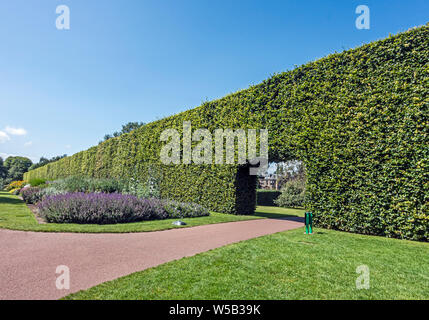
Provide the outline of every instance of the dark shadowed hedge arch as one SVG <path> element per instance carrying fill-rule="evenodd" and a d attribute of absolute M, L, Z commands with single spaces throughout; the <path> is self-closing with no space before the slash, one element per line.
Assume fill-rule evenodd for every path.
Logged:
<path fill-rule="evenodd" d="M 194 129 L 199 128 L 265 128 L 269 129 L 269 161 L 280 161 L 296 158 L 303 160 L 307 167 L 309 198 L 308 208 L 314 212 L 316 225 L 348 231 L 412 239 L 427 240 L 429 236 L 428 194 L 429 190 L 428 158 L 429 50 L 429 27 L 427 25 L 358 48 L 335 54 L 274 76 L 260 84 L 203 105 L 197 108 L 151 123 L 135 131 L 107 141 L 97 146 L 32 171 L 26 174 L 25 179 L 37 177 L 52 179 L 78 174 L 118 177 L 136 175 L 143 179 L 154 168 L 162 173 L 161 195 L 165 197 L 202 203 L 213 210 L 236 214 L 250 213 L 254 211 L 255 195 L 255 179 L 243 173 L 244 169 L 236 166 L 196 165 L 163 166 L 159 164 L 160 143 L 159 136 L 165 128 L 176 128 L 181 131 L 183 120 L 190 120 Z"/>

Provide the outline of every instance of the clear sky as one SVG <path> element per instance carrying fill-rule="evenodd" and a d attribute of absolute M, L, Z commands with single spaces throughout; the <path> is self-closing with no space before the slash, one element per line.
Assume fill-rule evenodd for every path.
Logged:
<path fill-rule="evenodd" d="M 354 47 L 427 23 L 429 19 L 429 0 L 322 1 L 296 0 L 267 1 L 239 0 L 179 0 L 172 1 L 116 0 L 46 0 L 40 1 L 14 0 L 0 2 L 0 156 L 23 155 L 37 161 L 40 156 L 50 157 L 66 153 L 70 155 L 95 145 L 106 134 L 120 129 L 122 124 L 132 121 L 149 122 L 200 105 L 202 101 L 214 99 L 258 83 L 274 73 L 281 72 L 331 53 Z M 355 25 L 357 5 L 366 4 L 370 10 L 370 30 L 358 30 Z M 56 7 L 63 4 L 70 8 L 70 30 L 56 30 Z"/>

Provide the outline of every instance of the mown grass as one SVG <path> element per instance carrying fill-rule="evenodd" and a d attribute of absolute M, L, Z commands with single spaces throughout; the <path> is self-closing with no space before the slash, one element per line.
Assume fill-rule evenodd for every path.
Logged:
<path fill-rule="evenodd" d="M 238 221 L 264 218 L 271 217 L 273 209 L 270 207 L 258 207 L 255 216 L 246 216 L 232 215 L 213 212 L 207 217 L 186 218 L 180 219 L 188 224 L 184 226 L 176 226 L 171 223 L 178 219 L 159 220 L 106 225 L 82 224 L 57 224 L 53 223 L 43 224 L 39 224 L 33 214 L 28 208 L 25 203 L 16 196 L 0 190 L 0 228 L 27 231 L 54 232 L 70 232 L 93 233 L 116 233 L 139 232 L 155 231 L 196 226 L 200 225 Z M 302 210 L 277 208 L 275 213 L 278 217 L 297 216 L 302 215 Z"/>
<path fill-rule="evenodd" d="M 64 299 L 429 299 L 429 244 L 386 238 L 353 234 L 316 228 L 314 235 L 305 235 L 302 228 L 257 238 L 226 246 L 190 257 L 174 261 L 120 278 L 68 296 Z M 369 268 L 369 289 L 357 289 L 356 281 L 360 274 L 356 274 L 356 267 L 366 264 Z"/>

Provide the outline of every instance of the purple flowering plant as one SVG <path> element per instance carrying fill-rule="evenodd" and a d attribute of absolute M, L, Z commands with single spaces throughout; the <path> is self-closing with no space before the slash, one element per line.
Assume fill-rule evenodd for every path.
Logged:
<path fill-rule="evenodd" d="M 162 200 L 154 198 L 148 198 L 144 199 L 131 195 L 115 193 L 89 193 L 76 192 L 70 193 L 46 196 L 38 204 L 39 214 L 48 222 L 59 223 L 100 224 L 110 224 L 172 218 L 179 218 L 205 216 L 209 215 L 208 210 L 199 205 L 191 203 L 182 203 L 171 200 Z"/>
<path fill-rule="evenodd" d="M 44 189 L 37 187 L 26 187 L 28 188 L 23 188 L 21 191 L 21 195 L 25 203 L 26 202 L 28 204 L 34 204 L 38 202 L 43 198 L 44 194 Z"/>

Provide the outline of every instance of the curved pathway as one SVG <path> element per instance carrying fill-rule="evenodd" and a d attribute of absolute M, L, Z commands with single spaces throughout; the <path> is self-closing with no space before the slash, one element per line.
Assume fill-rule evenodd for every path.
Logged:
<path fill-rule="evenodd" d="M 26 232 L 0 229 L 0 299 L 56 299 L 66 295 L 134 272 L 143 270 L 170 261 L 193 255 L 232 243 L 282 231 L 293 229 L 303 225 L 301 218 L 289 218 L 285 219 L 263 219 L 198 226 L 194 227 L 152 232 L 119 234 L 93 234 Z M 66 265 L 70 271 L 70 289 L 57 289 L 56 281 L 60 274 L 56 274 L 56 268 L 61 265 Z"/>

